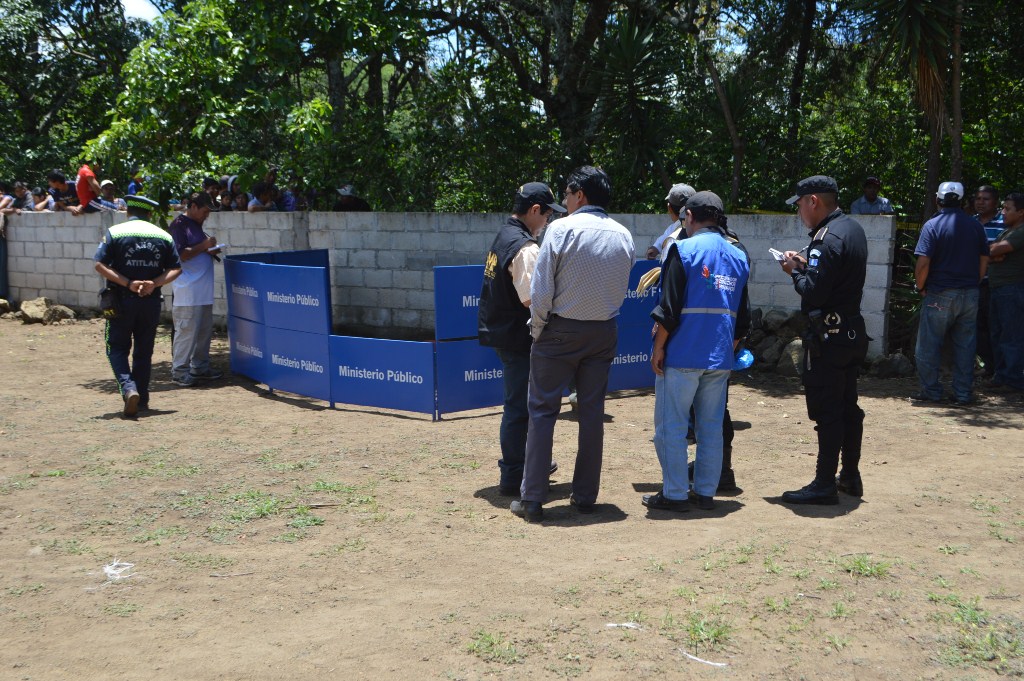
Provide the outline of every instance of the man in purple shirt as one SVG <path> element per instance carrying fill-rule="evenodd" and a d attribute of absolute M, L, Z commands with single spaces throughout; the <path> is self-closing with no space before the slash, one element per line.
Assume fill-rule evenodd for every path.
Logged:
<path fill-rule="evenodd" d="M 193 387 L 200 379 L 220 379 L 224 373 L 210 367 L 209 356 L 212 334 L 212 312 L 214 293 L 214 259 L 219 251 L 216 239 L 203 231 L 203 224 L 212 210 L 212 199 L 208 193 L 198 192 L 190 195 L 185 212 L 180 215 L 167 227 L 177 249 L 183 272 L 174 282 L 172 315 L 174 323 L 174 336 L 172 348 L 172 382 L 183 387 Z"/>

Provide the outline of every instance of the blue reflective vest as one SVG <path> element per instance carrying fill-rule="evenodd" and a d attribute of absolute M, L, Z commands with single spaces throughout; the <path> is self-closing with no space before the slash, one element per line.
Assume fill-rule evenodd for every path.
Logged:
<path fill-rule="evenodd" d="M 749 275 L 749 264 L 744 253 L 717 232 L 701 231 L 686 239 L 676 241 L 673 246 L 678 248 L 686 282 L 679 326 L 672 333 L 667 341 L 665 365 L 671 367 L 719 370 L 732 369 L 734 362 L 733 347 L 737 313 Z"/>

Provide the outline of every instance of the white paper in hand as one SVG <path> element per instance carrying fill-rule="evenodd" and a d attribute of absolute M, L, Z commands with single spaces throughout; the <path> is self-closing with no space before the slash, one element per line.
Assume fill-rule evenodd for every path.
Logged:
<path fill-rule="evenodd" d="M 773 248 L 769 248 L 769 252 L 777 261 L 781 262 L 785 260 L 785 256 L 784 253 Z"/>

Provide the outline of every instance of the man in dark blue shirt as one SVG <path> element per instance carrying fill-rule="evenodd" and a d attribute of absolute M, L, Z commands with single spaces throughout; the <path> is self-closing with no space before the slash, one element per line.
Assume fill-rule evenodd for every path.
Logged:
<path fill-rule="evenodd" d="M 947 334 L 951 335 L 954 354 L 951 402 L 962 407 L 972 402 L 980 282 L 986 274 L 989 252 L 985 231 L 980 222 L 963 211 L 960 204 L 964 195 L 962 183 L 949 181 L 941 184 L 936 195 L 940 212 L 923 226 L 915 252 L 918 259 L 915 269 L 916 288 L 923 296 L 916 349 L 916 358 L 920 389 L 911 399 L 920 402 L 940 402 L 943 398 L 943 388 L 939 380 L 942 343 Z"/>

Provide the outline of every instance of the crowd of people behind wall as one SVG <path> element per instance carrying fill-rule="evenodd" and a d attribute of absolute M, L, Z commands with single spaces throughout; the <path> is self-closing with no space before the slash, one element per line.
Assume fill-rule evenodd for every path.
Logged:
<path fill-rule="evenodd" d="M 7 215 L 29 212 L 48 212 L 66 211 L 74 215 L 106 211 L 126 211 L 126 205 L 117 185 L 110 179 L 99 180 L 101 166 L 98 162 L 85 161 L 72 179 L 58 168 L 47 173 L 47 187 L 33 187 L 22 181 L 0 182 L 0 212 Z M 316 192 L 304 191 L 301 182 L 291 176 L 279 185 L 279 171 L 273 167 L 264 177 L 247 188 L 243 188 L 237 175 L 204 178 L 202 191 L 210 195 L 213 203 L 212 211 L 223 212 L 229 211 L 252 212 L 275 211 L 287 212 L 313 210 L 318 204 L 328 205 Z M 372 211 L 369 204 L 357 195 L 351 183 L 336 189 L 331 211 Z M 137 169 L 133 173 L 124 195 L 144 195 L 146 191 L 146 179 Z M 170 210 L 184 210 L 186 199 L 170 201 Z"/>

